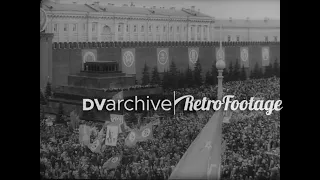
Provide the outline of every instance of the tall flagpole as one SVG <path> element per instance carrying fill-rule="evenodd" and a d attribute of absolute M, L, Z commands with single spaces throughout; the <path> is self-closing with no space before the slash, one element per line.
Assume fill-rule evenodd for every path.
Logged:
<path fill-rule="evenodd" d="M 223 54 L 220 58 L 220 56 L 216 56 L 220 59 L 218 59 L 217 58 L 216 67 L 218 71 L 218 77 L 217 75 L 218 81 L 218 91 L 217 98 L 218 100 L 222 100 L 223 92 L 223 88 L 222 84 L 223 80 L 223 70 L 225 67 L 225 61 L 226 60 L 222 59 L 224 56 Z M 219 156 L 218 158 L 219 160 L 219 164 L 217 164 L 218 168 L 217 169 L 218 179 L 220 180 L 220 173 L 221 163 L 221 159 L 222 145 L 221 147 L 222 141 L 222 129 L 223 113 L 223 109 L 220 109 L 220 115 L 218 125 L 217 139 L 217 143 L 219 146 L 218 152 Z M 220 24 L 220 46 L 219 53 L 222 53 L 222 24 Z"/>
<path fill-rule="evenodd" d="M 222 32 L 222 24 L 220 24 L 220 48 L 222 51 L 222 34 L 221 36 Z"/>

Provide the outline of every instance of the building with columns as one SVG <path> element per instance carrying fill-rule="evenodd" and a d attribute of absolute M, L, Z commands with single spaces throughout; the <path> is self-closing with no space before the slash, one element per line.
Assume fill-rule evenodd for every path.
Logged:
<path fill-rule="evenodd" d="M 116 6 L 112 4 L 104 5 L 100 5 L 98 2 L 94 3 L 76 4 L 78 3 L 68 4 L 62 4 L 58 2 L 46 1 L 42 5 L 43 9 L 47 12 L 48 18 L 48 22 L 45 33 L 54 33 L 53 42 L 89 42 L 112 41 L 214 41 L 214 18 L 195 10 L 195 5 L 187 9 L 177 9 L 173 7 L 169 9 L 161 7 L 137 7 L 133 4 L 120 6 Z"/>
<path fill-rule="evenodd" d="M 279 42 L 280 40 L 280 19 L 271 19 L 267 18 L 260 20 L 251 20 L 250 18 L 244 19 L 232 19 L 231 17 L 228 19 L 217 19 L 215 23 L 215 30 L 216 34 L 214 37 L 214 41 L 220 41 L 220 27 L 222 27 L 221 36 L 221 40 L 226 42 L 233 41 L 233 42 L 237 41 L 258 42 L 256 41 Z"/>

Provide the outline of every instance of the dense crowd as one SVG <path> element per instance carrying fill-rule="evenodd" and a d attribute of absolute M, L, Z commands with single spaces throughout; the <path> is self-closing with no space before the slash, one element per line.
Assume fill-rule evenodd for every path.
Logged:
<path fill-rule="evenodd" d="M 168 179 L 171 173 L 187 149 L 213 114 L 213 112 L 199 112 L 202 114 L 190 113 L 182 113 L 174 117 L 164 113 L 160 114 L 162 117 L 159 125 L 154 126 L 153 131 L 153 139 L 145 142 L 139 142 L 133 147 L 127 147 L 124 142 L 129 132 L 119 133 L 117 146 L 102 146 L 102 153 L 94 153 L 87 147 L 79 143 L 79 136 L 78 131 L 70 129 L 69 125 L 55 124 L 49 126 L 43 123 L 44 119 L 40 119 L 40 176 L 45 178 L 64 179 Z M 222 159 L 221 177 L 226 180 L 227 179 L 245 180 L 250 179 L 260 180 L 265 179 L 280 179 L 280 115 L 278 111 L 269 116 L 264 113 L 242 111 L 233 113 L 230 123 L 223 124 L 223 136 L 226 146 Z M 279 99 L 280 93 L 279 78 L 264 79 L 229 82 L 224 84 L 224 92 L 227 94 L 233 94 L 240 99 L 247 99 L 253 96 L 258 96 L 267 99 Z M 196 88 L 177 89 L 178 94 L 183 95 L 190 94 L 200 98 L 205 96 L 211 98 L 212 94 L 216 93 L 217 87 L 203 87 Z M 110 169 L 103 168 L 103 164 L 110 158 L 120 154 L 122 158 L 121 162 L 116 168 Z M 82 122 L 80 122 L 96 128 L 98 132 L 104 125 L 96 122 Z M 146 119 L 139 123 L 145 124 L 150 121 Z M 97 135 L 94 132 L 91 137 L 93 140 Z"/>

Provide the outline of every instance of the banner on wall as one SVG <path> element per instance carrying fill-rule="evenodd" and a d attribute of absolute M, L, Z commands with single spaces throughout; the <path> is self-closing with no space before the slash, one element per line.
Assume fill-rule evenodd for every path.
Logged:
<path fill-rule="evenodd" d="M 220 48 L 221 47 L 216 47 L 216 61 L 222 60 L 225 61 L 225 48 L 224 47 Z"/>
<path fill-rule="evenodd" d="M 158 72 L 162 72 L 170 70 L 169 69 L 169 64 L 170 66 L 169 59 L 169 52 L 168 48 L 157 48 L 157 66 Z"/>
<path fill-rule="evenodd" d="M 241 65 L 241 69 L 244 65 L 245 68 L 249 68 L 249 48 L 247 47 L 240 47 L 240 53 Z"/>
<path fill-rule="evenodd" d="M 199 57 L 199 48 L 197 47 L 193 48 L 188 48 L 189 65 L 189 67 L 192 71 L 193 70 L 197 61 Z"/>
<path fill-rule="evenodd" d="M 136 74 L 135 61 L 135 49 L 133 48 L 129 48 L 131 49 L 122 49 L 122 61 L 121 65 L 122 69 L 122 72 L 128 74 Z"/>
<path fill-rule="evenodd" d="M 84 68 L 83 65 L 85 62 L 93 62 L 97 61 L 98 57 L 97 59 L 97 50 L 95 49 L 82 49 L 82 68 Z"/>
<path fill-rule="evenodd" d="M 261 51 L 262 55 L 262 66 L 269 66 L 270 62 L 270 51 L 269 47 L 262 47 Z"/>

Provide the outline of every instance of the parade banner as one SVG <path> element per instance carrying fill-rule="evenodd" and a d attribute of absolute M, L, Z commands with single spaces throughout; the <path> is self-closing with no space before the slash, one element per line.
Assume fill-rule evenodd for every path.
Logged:
<path fill-rule="evenodd" d="M 101 151 L 100 152 L 101 148 L 101 143 L 99 139 L 96 140 L 91 144 L 88 146 L 91 151 L 95 153 L 100 153 Z"/>
<path fill-rule="evenodd" d="M 116 146 L 117 143 L 118 133 L 119 126 L 117 125 L 109 124 L 107 127 L 106 137 L 105 141 L 105 145 L 112 146 Z"/>
<path fill-rule="evenodd" d="M 188 48 L 189 65 L 189 67 L 192 71 L 194 69 L 195 65 L 198 60 L 199 56 L 199 48 L 197 47 L 193 48 Z"/>
<path fill-rule="evenodd" d="M 139 136 L 140 138 L 140 134 L 138 130 L 132 130 L 128 135 L 126 139 L 125 140 L 125 145 L 129 147 L 132 147 L 136 145 L 136 141 L 137 143 L 139 138 L 140 140 Z"/>
<path fill-rule="evenodd" d="M 110 114 L 110 116 L 111 122 L 115 122 L 118 121 L 120 125 L 121 124 L 123 123 L 124 116 L 122 115 L 114 114 Z"/>
<path fill-rule="evenodd" d="M 131 49 L 122 49 L 122 64 L 121 62 L 122 72 L 124 73 L 132 75 L 132 74 L 136 74 L 135 61 L 135 49 L 133 48 L 129 48 Z"/>
<path fill-rule="evenodd" d="M 123 115 L 111 114 L 110 115 L 111 122 L 117 122 L 115 123 L 119 124 L 119 133 L 126 132 L 129 128 L 126 124 L 124 120 L 124 116 Z"/>
<path fill-rule="evenodd" d="M 115 156 L 109 159 L 103 164 L 103 168 L 106 168 L 107 170 L 117 168 L 120 163 L 121 159 L 121 156 L 119 155 L 117 156 Z"/>
<path fill-rule="evenodd" d="M 170 71 L 169 70 L 170 63 L 169 60 L 169 52 L 168 48 L 157 48 L 157 66 L 158 72 Z"/>
<path fill-rule="evenodd" d="M 153 139 L 153 131 L 152 127 L 153 125 L 154 124 L 150 123 L 144 127 L 140 129 L 141 135 L 141 139 L 138 140 L 140 141 L 145 141 L 149 139 Z"/>
<path fill-rule="evenodd" d="M 82 49 L 82 61 L 83 63 L 88 62 L 96 62 L 97 60 L 97 50 L 95 49 Z"/>
<path fill-rule="evenodd" d="M 225 61 L 225 48 L 224 47 L 220 48 L 221 47 L 216 47 L 216 52 L 215 50 L 216 54 L 216 61 L 222 60 Z"/>
<path fill-rule="evenodd" d="M 240 53 L 241 65 L 241 69 L 242 67 L 246 68 L 249 68 L 249 48 L 247 47 L 240 47 Z"/>
<path fill-rule="evenodd" d="M 270 51 L 269 47 L 262 47 L 261 51 L 262 55 L 262 66 L 269 66 L 270 62 L 270 53 L 269 49 Z"/>

